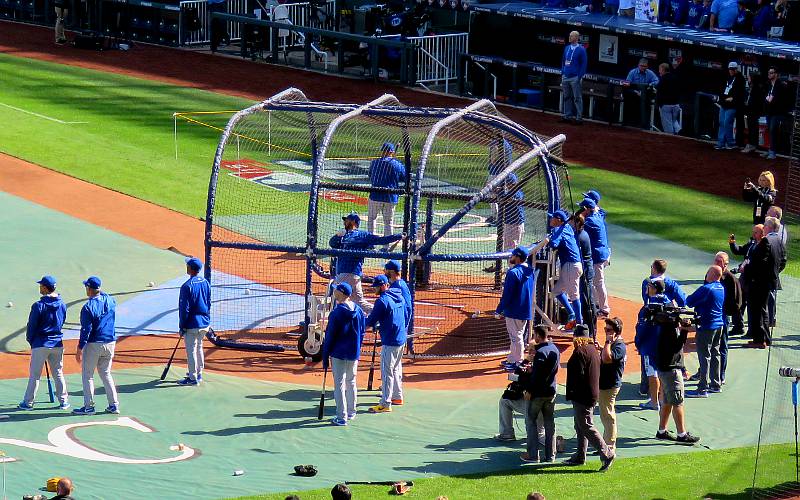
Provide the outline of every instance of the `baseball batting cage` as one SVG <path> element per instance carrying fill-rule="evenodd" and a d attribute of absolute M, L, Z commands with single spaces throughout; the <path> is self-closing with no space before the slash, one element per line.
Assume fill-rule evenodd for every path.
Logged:
<path fill-rule="evenodd" d="M 509 343 L 504 321 L 492 316 L 502 291 L 502 279 L 511 250 L 518 245 L 532 246 L 547 234 L 548 212 L 569 206 L 565 192 L 566 166 L 559 158 L 564 135 L 550 138 L 537 135 L 500 114 L 486 99 L 464 108 L 425 108 L 405 106 L 389 94 L 363 105 L 311 102 L 298 89 L 289 89 L 235 114 L 228 122 L 217 149 L 209 187 L 206 224 L 206 278 L 212 283 L 214 298 L 212 317 L 216 345 L 258 350 L 299 350 L 304 356 L 313 355 L 328 312 L 336 258 L 363 257 L 364 294 L 369 298 L 371 277 L 381 273 L 387 260 L 398 260 L 413 296 L 413 313 L 409 329 L 415 356 L 441 357 L 492 355 L 507 352 Z M 344 228 L 342 218 L 353 211 L 361 216 L 361 228 L 381 236 L 404 233 L 408 236 L 395 245 L 379 245 L 362 251 L 333 248 L 329 239 Z M 544 298 L 552 278 L 548 261 L 552 258 L 545 249 L 537 255 L 539 302 L 543 310 L 551 307 Z M 375 170 L 401 165 L 397 186 L 377 187 Z M 387 202 L 378 216 L 368 209 L 370 194 L 396 195 L 397 202 Z M 383 161 L 391 150 L 392 162 Z"/>

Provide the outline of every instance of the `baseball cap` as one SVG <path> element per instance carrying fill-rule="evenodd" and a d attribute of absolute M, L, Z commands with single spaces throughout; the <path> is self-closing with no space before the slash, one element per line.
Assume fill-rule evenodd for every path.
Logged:
<path fill-rule="evenodd" d="M 338 291 L 348 296 L 352 295 L 352 287 L 347 283 L 340 283 L 334 288 Z"/>
<path fill-rule="evenodd" d="M 350 220 L 355 221 L 356 225 L 360 225 L 360 217 L 356 212 L 352 212 L 347 215 L 342 217 L 343 221 Z"/>
<path fill-rule="evenodd" d="M 601 201 L 601 196 L 599 192 L 595 190 L 590 190 L 582 194 L 583 197 L 586 198 L 592 199 L 595 203 L 599 203 L 600 199 Z"/>
<path fill-rule="evenodd" d="M 46 275 L 41 278 L 42 279 L 36 282 L 39 284 L 44 285 L 50 288 L 54 288 L 56 284 L 56 280 L 53 276 L 47 275 Z"/>
<path fill-rule="evenodd" d="M 84 281 L 83 282 L 84 286 L 97 290 L 98 289 L 100 289 L 101 285 L 101 279 L 98 277 L 94 276 L 90 276 Z"/>
<path fill-rule="evenodd" d="M 518 182 L 518 178 L 515 173 L 511 173 L 507 176 L 506 180 L 507 182 L 512 183 L 516 183 Z"/>
<path fill-rule="evenodd" d="M 381 149 L 384 152 L 389 152 L 394 153 L 396 149 L 396 145 L 390 142 L 384 142 Z"/>
<path fill-rule="evenodd" d="M 512 251 L 512 255 L 517 256 L 524 259 L 527 259 L 529 255 L 529 251 L 525 248 L 521 246 L 517 247 Z"/>
<path fill-rule="evenodd" d="M 199 271 L 203 266 L 202 262 L 197 258 L 195 257 L 191 257 L 186 259 L 186 266 L 195 271 Z"/>
<path fill-rule="evenodd" d="M 583 324 L 579 324 L 575 326 L 573 333 L 573 337 L 579 338 L 584 337 L 589 337 L 589 327 Z"/>
<path fill-rule="evenodd" d="M 567 221 L 569 217 L 565 211 L 560 209 L 554 212 L 550 213 L 548 213 L 548 216 L 552 218 L 559 218 L 563 221 Z"/>
<path fill-rule="evenodd" d="M 728 63 L 728 69 L 738 69 L 738 66 L 737 62 L 733 61 Z"/>
<path fill-rule="evenodd" d="M 590 198 L 585 198 L 579 203 L 578 204 L 581 208 L 585 208 L 592 209 L 596 208 L 596 204 L 595 201 Z"/>
<path fill-rule="evenodd" d="M 401 264 L 399 261 L 395 260 L 390 260 L 384 265 L 384 269 L 387 270 L 399 272 L 401 269 Z"/>
<path fill-rule="evenodd" d="M 380 287 L 380 286 L 388 284 L 388 278 L 384 275 L 378 275 L 373 278 L 372 286 L 375 287 Z"/>

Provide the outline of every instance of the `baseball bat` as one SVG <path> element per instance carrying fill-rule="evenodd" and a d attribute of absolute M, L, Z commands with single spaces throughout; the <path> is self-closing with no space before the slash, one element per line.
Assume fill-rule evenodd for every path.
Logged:
<path fill-rule="evenodd" d="M 55 401 L 53 385 L 49 368 L 49 362 L 45 359 L 45 368 L 47 379 L 49 398 L 50 403 L 54 403 Z"/>
<path fill-rule="evenodd" d="M 322 388 L 321 392 L 318 413 L 318 420 L 322 420 L 324 411 L 326 382 L 327 378 L 328 369 L 327 365 L 324 371 Z"/>
<path fill-rule="evenodd" d="M 178 340 L 166 365 L 161 375 L 160 380 L 165 380 L 170 368 L 177 350 L 180 344 L 182 337 L 180 334 Z"/>
<path fill-rule="evenodd" d="M 378 341 L 377 332 L 373 329 L 374 340 L 372 353 L 371 358 L 371 364 L 368 378 L 367 391 L 372 391 L 373 389 L 374 372 L 375 364 L 375 359 Z"/>

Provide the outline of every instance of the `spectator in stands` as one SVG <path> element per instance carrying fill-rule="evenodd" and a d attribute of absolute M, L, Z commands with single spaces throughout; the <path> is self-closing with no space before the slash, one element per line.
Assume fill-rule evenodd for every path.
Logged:
<path fill-rule="evenodd" d="M 703 0 L 695 0 L 689 5 L 685 22 L 685 25 L 692 28 L 699 28 L 702 20 L 705 13 L 704 4 Z"/>
<path fill-rule="evenodd" d="M 649 113 L 650 109 L 650 99 L 652 88 L 659 83 L 659 78 L 652 70 L 648 69 L 649 63 L 646 58 L 641 58 L 638 64 L 637 68 L 632 69 L 628 74 L 625 81 L 624 98 L 625 110 L 630 111 L 627 116 L 630 124 L 632 117 L 636 116 L 636 110 L 638 110 L 638 126 L 648 129 L 650 125 Z"/>
<path fill-rule="evenodd" d="M 620 5 L 620 0 L 606 0 L 604 4 L 604 13 L 608 15 L 614 16 L 618 13 Z"/>
<path fill-rule="evenodd" d="M 339 483 L 334 486 L 331 491 L 331 496 L 332 500 L 349 500 L 353 497 L 350 489 L 347 485 Z"/>
<path fill-rule="evenodd" d="M 784 38 L 786 34 L 785 32 L 788 24 L 791 13 L 791 5 L 788 0 L 777 0 L 774 4 L 774 18 L 773 27 L 778 29 L 771 30 L 771 34 L 778 38 Z"/>
<path fill-rule="evenodd" d="M 618 13 L 620 17 L 633 18 L 635 17 L 635 0 L 619 0 L 619 8 Z"/>
<path fill-rule="evenodd" d="M 667 22 L 672 25 L 679 26 L 683 25 L 686 21 L 688 12 L 692 0 L 670 0 L 668 5 Z"/>
<path fill-rule="evenodd" d="M 707 271 L 703 285 L 687 297 L 687 306 L 695 308 L 699 321 L 696 332 L 697 353 L 699 364 L 699 380 L 697 389 L 686 394 L 687 397 L 708 398 L 708 392 L 716 393 L 721 392 L 720 369 L 720 345 L 724 321 L 723 317 L 724 295 L 724 289 L 720 281 L 722 274 L 722 270 L 719 266 L 713 265 Z"/>
<path fill-rule="evenodd" d="M 742 288 L 742 305 L 740 309 L 740 313 L 738 317 L 734 316 L 733 329 L 730 335 L 744 335 L 743 315 L 748 303 L 748 291 L 749 275 L 751 271 L 750 258 L 753 251 L 758 243 L 764 235 L 763 224 L 757 224 L 753 226 L 752 235 L 748 243 L 740 246 L 736 244 L 735 236 L 731 234 L 729 239 L 730 251 L 736 255 L 745 256 L 743 261 L 738 267 L 739 275 L 739 282 Z"/>
<path fill-rule="evenodd" d="M 712 14 L 711 10 L 712 6 L 712 0 L 703 0 L 703 6 L 700 19 L 696 29 L 708 30 L 711 26 L 711 20 Z"/>
<path fill-rule="evenodd" d="M 709 27 L 711 31 L 730 31 L 734 26 L 738 13 L 737 0 L 713 0 L 711 7 L 710 23 Z"/>
<path fill-rule="evenodd" d="M 660 114 L 662 128 L 665 133 L 674 134 L 678 134 L 681 129 L 681 109 L 679 104 L 680 98 L 680 83 L 675 75 L 671 73 L 669 63 L 660 63 L 659 68 L 660 81 L 656 87 L 656 101 Z"/>
<path fill-rule="evenodd" d="M 569 33 L 569 43 L 565 48 L 562 57 L 562 103 L 563 115 L 562 122 L 570 122 L 581 126 L 583 105 L 582 100 L 582 79 L 586 71 L 587 63 L 587 56 L 584 47 L 578 43 L 580 35 L 576 30 Z"/>
<path fill-rule="evenodd" d="M 732 27 L 731 32 L 739 34 L 748 34 L 752 33 L 753 27 L 752 28 L 753 17 L 753 13 L 747 8 L 748 0 L 738 0 L 737 5 L 737 16 Z"/>
<path fill-rule="evenodd" d="M 648 58 L 641 58 L 636 68 L 630 70 L 626 78 L 626 81 L 631 84 L 642 85 L 656 85 L 660 80 L 652 70 L 648 69 L 649 63 Z"/>
<path fill-rule="evenodd" d="M 617 428 L 615 408 L 615 401 L 621 387 L 627 356 L 625 343 L 622 337 L 623 323 L 619 317 L 606 318 L 604 327 L 605 341 L 601 351 L 601 363 L 599 385 L 599 394 L 600 416 L 604 430 L 603 438 L 613 454 L 616 450 Z"/>
<path fill-rule="evenodd" d="M 74 500 L 71 494 L 75 488 L 71 479 L 67 477 L 61 477 L 57 483 L 56 487 L 56 491 L 57 495 L 50 500 Z"/>
<path fill-rule="evenodd" d="M 715 149 L 736 149 L 733 127 L 737 112 L 744 105 L 745 89 L 744 78 L 738 70 L 738 64 L 733 61 L 728 64 L 728 76 L 723 87 L 718 99 L 720 107 L 719 118 L 718 139 Z"/>
<path fill-rule="evenodd" d="M 764 171 L 759 175 L 758 182 L 758 186 L 754 185 L 749 179 L 745 182 L 742 193 L 744 201 L 753 202 L 753 224 L 764 224 L 767 212 L 774 203 L 778 192 L 775 188 L 775 183 L 773 174 L 769 171 Z"/>
<path fill-rule="evenodd" d="M 742 149 L 742 153 L 746 154 L 756 151 L 759 141 L 759 120 L 763 113 L 764 103 L 764 93 L 762 79 L 757 69 L 751 68 L 747 76 L 746 92 L 744 106 L 744 111 L 746 116 L 747 138 L 748 144 Z"/>
<path fill-rule="evenodd" d="M 781 135 L 781 129 L 792 107 L 791 98 L 787 84 L 779 80 L 779 75 L 775 67 L 770 67 L 767 76 L 768 80 L 765 86 L 765 113 L 768 121 L 769 141 L 769 149 L 767 153 L 761 155 L 771 160 L 776 158 L 777 145 L 780 141 Z"/>
<path fill-rule="evenodd" d="M 556 378 L 560 364 L 560 351 L 548 338 L 546 327 L 537 324 L 534 328 L 533 342 L 528 346 L 528 355 L 532 362 L 527 373 L 520 376 L 520 381 L 525 390 L 527 450 L 520 458 L 525 462 L 536 462 L 540 461 L 539 448 L 543 442 L 545 455 L 542 459 L 543 462 L 554 462 L 556 454 L 556 443 L 554 414 L 555 410 L 556 386 Z M 544 435 L 542 440 L 541 431 L 543 426 Z"/>
<path fill-rule="evenodd" d="M 224 41 L 227 43 L 231 36 L 227 33 L 227 22 L 216 18 L 211 18 L 211 26 L 210 47 L 212 52 L 216 52 L 220 43 Z M 227 0 L 208 0 L 207 5 L 209 16 L 214 12 L 225 13 L 227 12 Z"/>
<path fill-rule="evenodd" d="M 766 38 L 772 26 L 775 19 L 775 10 L 770 1 L 771 0 L 758 0 L 755 14 L 753 20 L 753 35 L 759 37 Z"/>
<path fill-rule="evenodd" d="M 54 0 L 54 7 L 56 16 L 55 27 L 55 43 L 58 45 L 63 45 L 67 43 L 64 27 L 66 18 L 68 14 L 68 7 L 67 0 Z"/>

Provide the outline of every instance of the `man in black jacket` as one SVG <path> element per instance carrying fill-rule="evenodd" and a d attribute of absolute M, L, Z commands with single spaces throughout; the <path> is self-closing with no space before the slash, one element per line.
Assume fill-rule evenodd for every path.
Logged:
<path fill-rule="evenodd" d="M 548 338 L 546 327 L 537 324 L 534 328 L 533 343 L 528 346 L 529 353 L 533 352 L 533 360 L 530 371 L 527 375 L 519 378 L 525 390 L 525 399 L 528 403 L 526 416 L 527 450 L 520 458 L 525 462 L 539 462 L 539 441 L 536 425 L 541 414 L 545 432 L 545 456 L 542 462 L 554 462 L 556 453 L 555 444 L 555 423 L 554 419 L 556 388 L 556 378 L 560 363 L 560 353 L 558 349 Z"/>
<path fill-rule="evenodd" d="M 738 70 L 738 65 L 735 61 L 728 64 L 728 74 L 718 100 L 720 106 L 719 119 L 718 139 L 715 149 L 736 149 L 736 142 L 734 136 L 733 126 L 738 110 L 744 107 L 745 85 L 744 78 Z"/>
<path fill-rule="evenodd" d="M 752 252 L 758 243 L 764 236 L 764 229 L 762 224 L 757 224 L 753 226 L 752 235 L 748 242 L 743 245 L 736 245 L 735 235 L 731 234 L 729 240 L 729 245 L 732 253 L 744 257 L 743 262 L 738 266 L 739 278 L 742 293 L 741 298 L 741 302 L 740 313 L 732 317 L 733 328 L 729 335 L 741 335 L 745 334 L 743 320 L 743 316 L 748 303 L 748 287 L 750 268 L 750 257 Z"/>
<path fill-rule="evenodd" d="M 786 83 L 779 80 L 779 75 L 775 67 L 770 67 L 767 75 L 768 81 L 765 87 L 765 112 L 768 124 L 769 140 L 769 148 L 768 153 L 761 155 L 771 160 L 776 158 L 777 145 L 780 138 L 780 131 L 785 122 L 785 120 L 792 108 L 793 102 L 792 96 Z"/>
<path fill-rule="evenodd" d="M 599 471 L 604 471 L 608 469 L 615 459 L 615 455 L 609 448 L 593 424 L 593 413 L 599 397 L 600 356 L 589 336 L 588 328 L 584 325 L 576 325 L 573 338 L 574 350 L 567 364 L 566 399 L 572 402 L 574 414 L 574 424 L 577 436 L 577 452 L 564 463 L 568 465 L 581 465 L 585 463 L 588 443 L 590 443 L 599 452 L 602 465 Z"/>
<path fill-rule="evenodd" d="M 580 278 L 580 299 L 582 311 L 582 317 L 586 319 L 590 332 L 590 336 L 596 340 L 596 310 L 593 295 L 594 265 L 593 267 L 591 241 L 588 233 L 584 231 L 585 219 L 584 215 L 580 211 L 574 215 L 572 223 L 575 231 L 576 239 L 580 253 L 583 272 Z"/>
<path fill-rule="evenodd" d="M 745 346 L 752 348 L 764 348 L 771 343 L 767 305 L 769 294 L 780 288 L 779 274 L 785 268 L 786 262 L 785 248 L 778 233 L 780 224 L 774 217 L 768 217 L 763 230 L 767 233 L 756 246 L 751 255 L 748 273 L 748 332 L 752 337 L 752 341 Z"/>
<path fill-rule="evenodd" d="M 659 109 L 663 133 L 678 134 L 681 130 L 681 112 L 680 101 L 681 83 L 676 75 L 670 72 L 670 65 L 666 63 L 661 63 L 659 67 L 660 80 L 656 87 L 656 103 Z"/>

